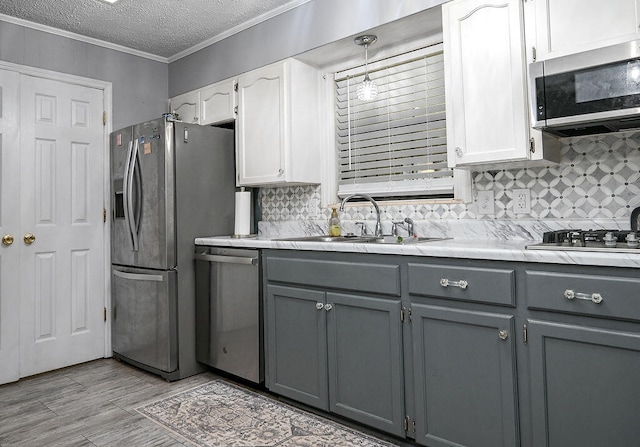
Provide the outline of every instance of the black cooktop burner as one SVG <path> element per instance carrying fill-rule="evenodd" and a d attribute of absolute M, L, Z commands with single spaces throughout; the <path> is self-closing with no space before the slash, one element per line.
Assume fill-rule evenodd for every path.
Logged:
<path fill-rule="evenodd" d="M 632 250 L 640 253 L 638 235 L 636 232 L 628 230 L 586 230 L 564 229 L 544 233 L 542 243 L 528 246 L 525 248 L 532 249 L 547 249 L 570 250 L 595 251 L 604 251 L 627 252 Z"/>

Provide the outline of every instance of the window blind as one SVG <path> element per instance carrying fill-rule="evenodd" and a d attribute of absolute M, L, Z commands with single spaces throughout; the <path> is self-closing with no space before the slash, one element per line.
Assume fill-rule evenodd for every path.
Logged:
<path fill-rule="evenodd" d="M 370 102 L 357 100 L 356 90 L 364 75 L 363 67 L 336 73 L 335 80 L 336 93 L 335 110 L 339 174 L 338 195 L 342 197 L 352 193 L 365 193 L 376 197 L 442 195 L 453 197 L 453 172 L 447 165 L 444 75 L 442 43 L 393 57 L 369 65 L 369 77 L 379 86 L 378 97 Z"/>

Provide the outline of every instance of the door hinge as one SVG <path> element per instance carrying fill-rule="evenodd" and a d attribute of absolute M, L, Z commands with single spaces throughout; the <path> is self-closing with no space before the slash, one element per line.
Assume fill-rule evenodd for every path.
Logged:
<path fill-rule="evenodd" d="M 535 147 L 535 140 L 532 136 L 532 138 L 530 138 L 530 151 L 531 153 L 535 153 L 536 148 Z"/>
<path fill-rule="evenodd" d="M 411 322 L 411 310 L 410 308 L 402 307 L 400 315 L 400 318 L 401 322 L 405 322 L 406 321 Z"/>
<path fill-rule="evenodd" d="M 410 417 L 411 416 L 406 415 L 404 421 L 404 431 L 408 432 L 411 430 L 414 434 L 415 432 L 415 421 L 412 421 Z"/>
<path fill-rule="evenodd" d="M 528 336 L 527 327 L 526 325 L 523 325 L 523 339 L 525 344 L 527 344 L 528 340 Z"/>
<path fill-rule="evenodd" d="M 107 115 L 106 111 L 103 111 L 103 126 L 105 126 L 107 122 Z"/>
<path fill-rule="evenodd" d="M 103 309 L 103 317 L 105 323 L 107 320 L 107 309 L 105 306 Z"/>
<path fill-rule="evenodd" d="M 103 208 L 103 223 L 106 223 L 106 217 L 107 215 L 106 208 Z"/>

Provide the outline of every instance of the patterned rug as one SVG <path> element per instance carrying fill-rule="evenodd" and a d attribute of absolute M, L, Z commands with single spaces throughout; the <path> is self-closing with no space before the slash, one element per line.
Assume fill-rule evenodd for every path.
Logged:
<path fill-rule="evenodd" d="M 199 446 L 210 447 L 321 447 L 385 447 L 395 445 L 377 439 L 333 422 L 221 380 L 216 380 L 209 383 L 137 409 L 137 411 Z"/>

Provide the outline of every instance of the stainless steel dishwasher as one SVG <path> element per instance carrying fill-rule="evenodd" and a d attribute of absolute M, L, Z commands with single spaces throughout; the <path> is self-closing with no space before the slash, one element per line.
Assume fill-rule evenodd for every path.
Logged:
<path fill-rule="evenodd" d="M 255 383 L 261 383 L 264 378 L 264 364 L 262 332 L 262 313 L 260 279 L 260 254 L 258 250 L 199 246 L 195 247 L 196 280 L 196 357 L 198 361 L 220 370 Z"/>

